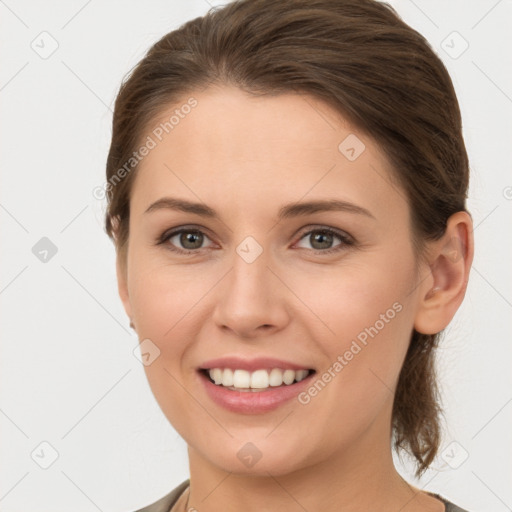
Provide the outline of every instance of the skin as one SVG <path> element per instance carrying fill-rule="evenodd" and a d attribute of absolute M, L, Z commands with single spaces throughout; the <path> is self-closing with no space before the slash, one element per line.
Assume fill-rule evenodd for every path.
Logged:
<path fill-rule="evenodd" d="M 390 422 L 394 392 L 413 328 L 425 333 L 437 333 L 447 326 L 463 300 L 473 255 L 472 223 L 469 214 L 459 211 L 449 219 L 445 236 L 427 246 L 426 261 L 418 259 L 413 250 L 409 208 L 403 191 L 393 184 L 391 167 L 375 142 L 318 99 L 294 94 L 256 98 L 228 85 L 193 93 L 199 104 L 142 160 L 132 189 L 127 257 L 117 256 L 119 294 L 141 340 L 148 338 L 160 349 L 160 356 L 145 368 L 150 386 L 165 416 L 188 444 L 191 485 L 188 506 L 201 511 L 314 510 L 351 512 L 373 510 L 410 512 L 444 510 L 443 503 L 406 483 L 394 468 L 390 446 Z M 360 332 L 372 325 L 397 301 L 403 308 L 307 405 L 293 400 L 271 412 L 249 416 L 228 411 L 213 403 L 206 394 L 195 370 L 205 360 L 226 355 L 271 356 L 299 363 L 322 374 L 345 352 Z M 373 217 L 346 211 L 325 211 L 277 221 L 280 206 L 319 199 L 342 199 L 367 209 Z M 206 204 L 219 214 L 218 220 L 166 208 L 144 214 L 148 206 L 165 195 Z M 167 230 L 189 225 L 204 232 L 201 248 L 188 255 L 172 252 L 169 247 L 189 248 L 178 235 L 158 246 L 155 241 Z M 318 242 L 311 230 L 329 226 L 350 235 L 356 243 L 347 246 L 334 235 L 331 244 Z M 237 254 L 236 247 L 249 235 L 262 247 L 263 253 L 250 264 Z M 365 150 L 351 162 L 337 148 L 350 133 L 365 143 Z M 236 453 L 249 441 L 261 452 L 261 459 L 250 468 L 241 463 Z M 177 105 L 172 105 L 161 117 L 167 120 Z M 342 250 L 325 255 L 321 252 L 336 246 Z"/>

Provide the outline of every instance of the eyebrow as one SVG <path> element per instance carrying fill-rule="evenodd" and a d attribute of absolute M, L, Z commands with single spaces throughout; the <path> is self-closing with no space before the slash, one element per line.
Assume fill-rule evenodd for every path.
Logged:
<path fill-rule="evenodd" d="M 325 211 L 341 211 L 363 215 L 375 219 L 374 215 L 368 210 L 355 204 L 346 201 L 333 199 L 331 200 L 319 200 L 307 202 L 290 203 L 280 208 L 278 215 L 279 220 L 312 214 Z M 167 209 L 180 211 L 218 220 L 219 217 L 216 211 L 203 203 L 193 202 L 187 200 L 169 197 L 163 197 L 153 203 L 146 209 L 144 213 Z"/>

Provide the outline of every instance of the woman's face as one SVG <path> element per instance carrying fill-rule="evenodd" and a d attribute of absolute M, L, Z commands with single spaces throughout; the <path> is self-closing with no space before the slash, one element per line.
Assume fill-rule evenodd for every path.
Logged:
<path fill-rule="evenodd" d="M 404 193 L 391 180 L 389 164 L 373 142 L 323 103 L 311 97 L 295 95 L 256 98 L 227 86 L 192 94 L 198 103 L 192 108 L 170 107 L 142 139 L 150 149 L 142 159 L 132 191 L 126 273 L 119 272 L 120 295 L 141 340 L 149 383 L 164 414 L 189 445 L 191 456 L 229 472 L 280 475 L 335 457 L 348 460 L 353 454 L 389 448 L 390 422 L 394 391 L 417 315 L 420 292 L 411 236 L 410 216 Z M 212 383 L 201 369 L 217 367 L 214 379 L 225 378 L 226 386 Z M 301 379 L 305 372 L 280 372 L 272 368 L 315 370 L 297 383 L 287 384 L 287 378 Z M 161 127 L 178 109 L 180 113 L 167 133 Z M 340 202 L 329 210 L 323 202 Z M 252 392 L 248 386 L 264 386 Z M 280 375 L 286 382 L 278 387 Z"/>

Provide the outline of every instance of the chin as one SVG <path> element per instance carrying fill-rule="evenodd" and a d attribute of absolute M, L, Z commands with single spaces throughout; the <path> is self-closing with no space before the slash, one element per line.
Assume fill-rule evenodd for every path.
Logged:
<path fill-rule="evenodd" d="M 274 453 L 272 457 L 262 455 L 261 459 L 251 463 L 251 462 L 244 463 L 236 456 L 222 458 L 220 461 L 216 457 L 214 460 L 210 459 L 210 462 L 222 470 L 237 475 L 260 477 L 277 476 L 286 475 L 303 468 L 288 460 L 285 463 L 286 455 L 277 453 Z"/>
<path fill-rule="evenodd" d="M 246 441 L 245 435 L 243 441 L 239 437 L 233 438 L 223 444 L 219 442 L 216 450 L 212 451 L 212 444 L 205 443 L 198 451 L 196 443 L 196 452 L 201 458 L 206 459 L 213 465 L 226 472 L 241 475 L 261 476 L 265 477 L 286 475 L 305 468 L 312 463 L 311 456 L 315 453 L 306 452 L 303 441 L 298 438 L 296 443 L 291 443 L 284 446 L 262 436 L 258 438 L 253 436 L 254 442 Z"/>

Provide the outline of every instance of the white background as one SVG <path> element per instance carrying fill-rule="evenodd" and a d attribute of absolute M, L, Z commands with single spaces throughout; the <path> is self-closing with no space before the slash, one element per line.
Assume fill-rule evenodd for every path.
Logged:
<path fill-rule="evenodd" d="M 137 344 L 117 294 L 114 248 L 103 230 L 104 203 L 92 197 L 92 189 L 103 184 L 113 103 L 122 78 L 157 39 L 187 20 L 204 14 L 212 4 L 199 0 L 129 2 L 118 0 L 27 1 L 1 0 L 0 5 L 2 64 L 0 68 L 1 158 L 0 221 L 2 229 L 0 289 L 1 312 L 0 403 L 1 454 L 0 501 L 1 511 L 130 511 L 154 501 L 188 477 L 186 445 L 168 423 L 152 397 L 142 366 L 132 353 Z M 440 493 L 471 511 L 502 512 L 512 509 L 512 462 L 511 291 L 512 127 L 511 1 L 398 0 L 391 2 L 405 21 L 425 36 L 448 67 L 459 97 L 472 172 L 469 205 L 475 223 L 476 255 L 466 299 L 447 332 L 440 351 L 440 374 L 447 424 L 441 457 L 420 482 L 415 482 L 408 463 L 400 471 L 417 486 Z M 44 264 L 31 251 L 42 237 L 50 238 L 58 252 Z M 59 48 L 45 60 L 30 45 L 44 45 L 48 49 L 55 38 Z M 54 449 L 59 458 L 46 470 L 35 462 L 49 462 Z M 470 47 L 456 59 L 452 57 L 463 48 L 464 39 Z"/>

